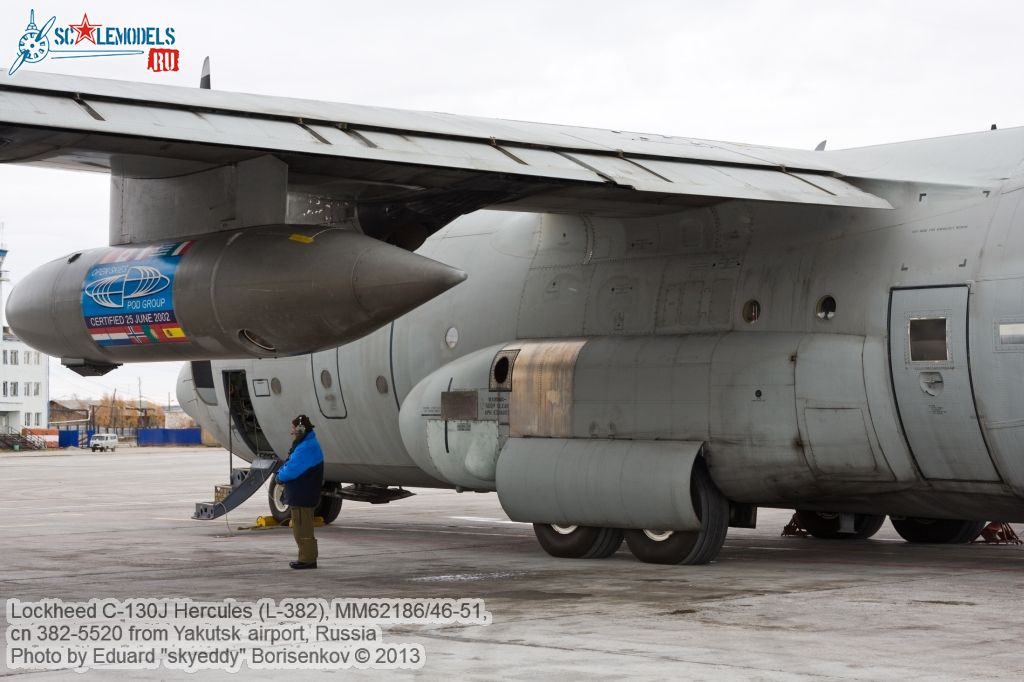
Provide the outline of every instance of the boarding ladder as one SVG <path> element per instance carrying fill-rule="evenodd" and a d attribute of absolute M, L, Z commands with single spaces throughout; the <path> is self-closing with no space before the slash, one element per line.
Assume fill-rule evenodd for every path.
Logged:
<path fill-rule="evenodd" d="M 271 453 L 261 453 L 252 460 L 249 467 L 231 469 L 230 481 L 229 485 L 216 485 L 214 493 L 214 501 L 197 503 L 192 519 L 209 520 L 218 518 L 239 506 L 260 489 L 279 467 L 282 461 Z"/>

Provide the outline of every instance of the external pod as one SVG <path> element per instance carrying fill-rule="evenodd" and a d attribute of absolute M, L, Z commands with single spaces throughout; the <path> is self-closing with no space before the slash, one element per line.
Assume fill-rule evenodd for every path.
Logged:
<path fill-rule="evenodd" d="M 76 253 L 49 263 L 34 271 L 12 291 L 6 310 L 10 324 L 20 339 L 85 374 L 102 374 L 122 362 L 285 356 L 313 352 L 358 339 L 466 279 L 463 272 L 348 229 L 282 225 L 220 233 L 193 240 L 136 247 L 111 247 Z"/>

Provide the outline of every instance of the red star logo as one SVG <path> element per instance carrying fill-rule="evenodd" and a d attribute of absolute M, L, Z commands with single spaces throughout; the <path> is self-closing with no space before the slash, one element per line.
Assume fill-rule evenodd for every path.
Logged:
<path fill-rule="evenodd" d="M 77 33 L 76 39 L 74 44 L 76 45 L 84 40 L 92 42 L 95 46 L 96 42 L 94 34 L 97 28 L 103 25 L 95 24 L 97 25 L 90 24 L 87 14 L 84 14 L 82 21 L 79 25 L 69 25 L 70 28 L 74 29 Z"/>

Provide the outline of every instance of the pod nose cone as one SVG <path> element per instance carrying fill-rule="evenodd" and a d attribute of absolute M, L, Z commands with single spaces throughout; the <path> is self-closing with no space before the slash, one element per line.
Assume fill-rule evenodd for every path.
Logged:
<path fill-rule="evenodd" d="M 23 304 L 23 298 L 20 293 L 20 287 L 15 286 L 8 295 L 5 310 L 5 319 L 12 329 L 17 329 L 25 320 L 25 307 Z"/>
<path fill-rule="evenodd" d="M 37 270 L 31 273 L 9 291 L 4 315 L 6 323 L 19 339 L 40 350 L 52 354 L 52 350 L 46 342 L 53 332 L 51 318 L 52 286 L 46 286 L 47 282 L 42 282 Z"/>
<path fill-rule="evenodd" d="M 353 288 L 357 302 L 370 318 L 392 320 L 468 279 L 465 272 L 428 258 L 382 243 L 362 253 L 353 271 Z"/>

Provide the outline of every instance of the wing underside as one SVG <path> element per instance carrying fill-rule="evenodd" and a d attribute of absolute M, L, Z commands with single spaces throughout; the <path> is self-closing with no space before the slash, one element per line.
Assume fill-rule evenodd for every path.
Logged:
<path fill-rule="evenodd" d="M 456 215 L 484 207 L 554 211 L 588 211 L 596 214 L 643 215 L 732 199 L 868 208 L 892 208 L 886 200 L 862 190 L 821 164 L 816 153 L 611 131 L 494 120 L 95 79 L 25 73 L 0 84 L 0 161 L 113 173 L 117 190 L 136 182 L 168 181 L 180 193 L 185 177 L 212 173 L 220 179 L 226 169 L 270 157 L 276 170 L 257 173 L 259 193 L 303 193 L 330 200 L 393 208 L 396 201 L 406 210 L 418 202 L 423 210 Z M 162 227 L 136 236 L 124 225 L 111 225 L 111 243 L 159 237 Z M 248 174 L 238 171 L 226 181 L 241 196 Z M 233 228 L 247 222 L 236 216 Z M 209 192 L 210 181 L 199 181 Z"/>

